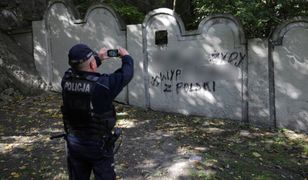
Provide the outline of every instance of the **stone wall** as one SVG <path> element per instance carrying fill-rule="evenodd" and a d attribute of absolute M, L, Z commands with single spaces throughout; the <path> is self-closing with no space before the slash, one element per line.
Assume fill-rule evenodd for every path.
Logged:
<path fill-rule="evenodd" d="M 270 83 L 275 88 L 271 89 L 272 97 L 272 103 L 274 106 L 271 112 L 272 116 L 271 120 L 275 122 L 276 126 L 281 128 L 286 127 L 301 131 L 308 131 L 308 84 L 306 83 L 308 78 L 308 53 L 307 49 L 308 45 L 308 19 L 296 18 L 294 20 L 286 22 L 277 28 L 273 34 L 269 56 L 270 61 L 271 75 Z"/>
<path fill-rule="evenodd" d="M 245 49 L 245 38 L 241 27 L 238 21 L 234 18 L 230 16 L 213 16 L 203 20 L 200 24 L 198 30 L 189 33 L 185 31 L 182 21 L 170 9 L 158 9 L 148 14 L 143 24 L 144 30 L 145 41 L 144 53 L 145 51 L 144 67 L 147 75 L 145 84 L 147 97 L 146 102 L 147 106 L 155 110 L 164 110 L 177 113 L 204 115 L 213 118 L 225 118 L 237 120 L 244 120 L 242 104 L 245 104 L 243 97 L 244 95 L 244 78 L 247 62 L 247 57 Z M 165 31 L 167 43 L 163 44 L 156 44 L 158 33 Z"/>
<path fill-rule="evenodd" d="M 114 11 L 106 6 L 94 6 L 89 9 L 84 19 L 83 20 L 75 19 L 74 10 L 68 6 L 63 2 L 58 2 L 50 5 L 47 10 L 43 21 L 33 21 L 34 43 L 34 55 L 37 68 L 44 80 L 49 84 L 51 89 L 59 91 L 61 89 L 60 85 L 61 79 L 65 71 L 69 68 L 67 55 L 69 50 L 74 44 L 81 43 L 88 44 L 92 49 L 97 51 L 102 47 L 113 48 L 122 47 L 126 48 L 126 33 L 125 28 L 117 17 Z M 99 68 L 99 72 L 104 73 L 110 73 L 120 67 L 121 62 L 114 57 L 103 62 L 102 66 Z M 127 88 L 125 88 L 116 99 L 127 104 Z"/>
<path fill-rule="evenodd" d="M 212 118 L 221 118 L 275 127 L 285 127 L 301 131 L 308 131 L 307 86 L 305 82 L 308 70 L 307 65 L 308 55 L 306 49 L 308 40 L 307 19 L 297 19 L 287 22 L 277 29 L 270 39 L 254 39 L 246 40 L 242 27 L 237 19 L 229 15 L 218 15 L 205 18 L 199 25 L 199 29 L 192 31 L 186 31 L 182 21 L 172 10 L 163 8 L 152 11 L 145 18 L 143 24 L 123 26 L 120 20 L 113 10 L 104 5 L 91 7 L 83 20 L 76 19 L 73 8 L 60 1 L 49 4 L 43 20 L 33 22 L 34 55 L 37 69 L 41 76 L 51 89 L 60 90 L 59 86 L 61 77 L 68 67 L 67 60 L 67 51 L 73 44 L 82 42 L 97 50 L 101 47 L 115 48 L 119 46 L 126 47 L 135 61 L 135 74 L 133 80 L 116 100 L 132 105 L 163 111 L 206 116 Z M 99 72 L 104 73 L 109 73 L 121 66 L 116 58 L 105 62 Z"/>
<path fill-rule="evenodd" d="M 248 88 L 249 96 L 248 94 L 249 110 L 249 121 L 255 124 L 265 125 L 270 126 L 275 126 L 270 120 L 269 99 L 269 83 L 268 50 L 268 44 L 266 39 L 252 39 L 248 41 Z"/>

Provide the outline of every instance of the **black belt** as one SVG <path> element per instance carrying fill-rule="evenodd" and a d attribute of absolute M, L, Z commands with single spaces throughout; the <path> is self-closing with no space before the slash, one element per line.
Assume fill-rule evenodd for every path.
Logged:
<path fill-rule="evenodd" d="M 100 137 L 101 138 L 96 140 L 102 141 L 102 140 L 105 142 L 102 142 L 102 146 L 106 146 L 104 145 L 110 146 L 114 146 L 115 142 L 118 140 L 122 133 L 121 129 L 117 128 L 115 128 L 114 131 L 114 133 L 110 135 L 106 141 Z M 66 140 L 67 135 L 69 135 L 72 133 L 66 134 L 62 133 L 64 134 L 55 135 L 50 137 L 50 141 L 51 140 L 59 138 L 64 138 Z M 109 156 L 111 157 L 115 155 L 118 151 L 122 143 L 122 137 L 121 140 L 118 145 L 114 150 L 112 154 L 107 156 L 107 157 Z M 79 137 L 73 134 L 72 135 L 74 136 L 78 138 L 79 138 Z M 80 137 L 83 138 L 85 137 Z"/>

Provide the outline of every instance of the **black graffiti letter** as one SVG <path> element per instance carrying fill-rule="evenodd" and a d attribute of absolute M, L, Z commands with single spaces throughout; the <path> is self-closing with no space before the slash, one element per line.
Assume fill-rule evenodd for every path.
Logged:
<path fill-rule="evenodd" d="M 170 76 L 169 80 L 172 81 L 175 71 L 176 70 L 170 70 L 171 74 L 171 78 Z"/>
<path fill-rule="evenodd" d="M 193 92 L 193 83 L 190 83 L 189 90 L 189 92 Z"/>
<path fill-rule="evenodd" d="M 166 80 L 170 80 L 169 77 L 169 71 L 167 69 L 166 74 Z"/>
<path fill-rule="evenodd" d="M 238 58 L 238 52 L 232 52 L 229 57 L 229 58 L 228 62 L 230 63 Z"/>
<path fill-rule="evenodd" d="M 194 90 L 199 91 L 201 89 L 201 85 L 198 83 L 196 83 L 196 89 Z"/>
<path fill-rule="evenodd" d="M 240 60 L 236 63 L 235 64 L 236 67 L 238 67 L 246 57 L 246 54 L 242 54 L 240 51 Z"/>
<path fill-rule="evenodd" d="M 213 92 L 215 92 L 215 87 L 216 89 L 215 85 L 216 87 L 215 82 L 216 81 L 211 82 L 213 83 Z"/>
<path fill-rule="evenodd" d="M 179 94 L 179 90 L 183 87 L 183 82 L 179 82 L 181 83 L 177 83 L 176 86 L 176 93 Z"/>
<path fill-rule="evenodd" d="M 161 71 L 160 73 L 160 77 L 161 81 L 165 81 L 163 80 L 167 79 L 165 75 L 165 73 L 164 75 Z"/>
<path fill-rule="evenodd" d="M 177 81 L 180 74 L 181 74 L 181 70 L 179 69 L 177 69 L 176 72 L 176 81 Z"/>
<path fill-rule="evenodd" d="M 184 91 L 187 92 L 189 91 L 189 84 L 188 83 L 184 83 Z"/>
<path fill-rule="evenodd" d="M 152 78 L 151 82 L 152 86 L 153 86 L 157 87 L 159 84 L 158 79 L 159 77 L 157 76 L 153 77 L 152 75 L 151 79 Z"/>
<path fill-rule="evenodd" d="M 228 53 L 223 54 L 225 53 L 221 53 L 222 59 L 225 60 L 226 60 L 226 55 L 227 57 Z"/>
<path fill-rule="evenodd" d="M 203 86 L 204 90 L 210 91 L 209 82 L 204 82 Z"/>
<path fill-rule="evenodd" d="M 220 53 L 215 51 L 215 52 L 211 54 L 210 62 L 211 61 L 214 59 L 218 58 L 220 54 Z"/>
<path fill-rule="evenodd" d="M 171 84 L 165 84 L 165 90 L 164 88 L 163 92 L 171 92 Z"/>

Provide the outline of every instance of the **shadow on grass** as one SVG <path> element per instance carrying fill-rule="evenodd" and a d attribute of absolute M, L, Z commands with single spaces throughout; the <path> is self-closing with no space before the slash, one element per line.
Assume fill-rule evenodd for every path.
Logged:
<path fill-rule="evenodd" d="M 1 117 L 1 138 L 0 142 L 1 146 L 0 159 L 1 179 L 63 179 L 67 179 L 65 156 L 64 140 L 60 140 L 50 141 L 49 138 L 51 134 L 62 132 L 62 122 L 59 109 L 60 103 L 60 97 L 56 94 L 45 94 L 41 96 L 18 98 L 6 106 L 2 106 L 0 110 Z"/>
<path fill-rule="evenodd" d="M 210 178 L 226 179 L 303 179 L 308 176 L 308 139 L 306 135 L 302 134 L 297 134 L 291 131 L 285 130 L 273 130 L 262 128 L 258 128 L 226 120 L 212 119 L 207 119 L 203 117 L 190 116 L 185 116 L 174 114 L 149 111 L 141 109 L 133 109 L 127 108 L 125 113 L 129 114 L 129 119 L 138 119 L 142 121 L 149 122 L 142 125 L 130 127 L 125 131 L 138 131 L 138 129 L 144 129 L 145 126 L 154 126 L 155 131 L 162 131 L 162 134 L 168 134 L 168 137 L 176 141 L 177 146 L 175 150 L 172 154 L 180 156 L 179 152 L 181 148 L 186 147 L 188 153 L 188 157 L 194 154 L 201 155 L 202 161 L 193 162 L 193 169 L 190 169 L 190 178 L 195 179 L 212 179 Z M 150 160 L 155 162 L 155 158 Z"/>
<path fill-rule="evenodd" d="M 308 166 L 308 143 L 307 136 L 303 134 L 297 134 L 291 131 L 285 130 L 276 131 L 252 127 L 230 121 L 193 116 L 187 116 L 153 111 L 121 105 L 116 105 L 118 121 L 118 126 L 123 128 L 123 144 L 116 156 L 116 169 L 119 179 L 145 179 L 149 178 L 166 179 L 303 179 L 308 176 L 307 172 Z M 1 178 L 6 179 L 68 179 L 66 169 L 64 140 L 48 140 L 50 135 L 62 132 L 62 123 L 60 111 L 61 98 L 59 94 L 51 93 L 36 97 L 26 97 L 15 101 L 0 109 L 1 122 L 0 129 L 1 137 L 0 160 Z M 192 156 L 198 156 L 202 159 L 195 161 L 189 161 Z"/>

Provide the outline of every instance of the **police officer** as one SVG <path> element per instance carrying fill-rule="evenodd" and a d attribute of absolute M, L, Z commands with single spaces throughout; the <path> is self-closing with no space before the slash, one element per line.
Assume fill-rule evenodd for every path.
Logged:
<path fill-rule="evenodd" d="M 92 50 L 85 44 L 77 44 L 70 49 L 68 55 L 70 67 L 65 73 L 61 83 L 62 89 L 63 106 L 61 108 L 63 116 L 64 127 L 67 135 L 66 137 L 68 150 L 67 162 L 68 164 L 69 178 L 74 180 L 79 179 L 89 179 L 92 169 L 96 179 L 102 179 L 111 180 L 115 179 L 113 150 L 114 146 L 112 130 L 116 121 L 116 114 L 112 103 L 115 98 L 130 81 L 133 76 L 133 60 L 125 48 L 118 48 L 118 54 L 122 61 L 122 67 L 118 69 L 112 74 L 101 74 L 96 72 L 102 61 L 109 57 L 106 55 L 107 49 L 103 48 L 97 53 Z"/>

